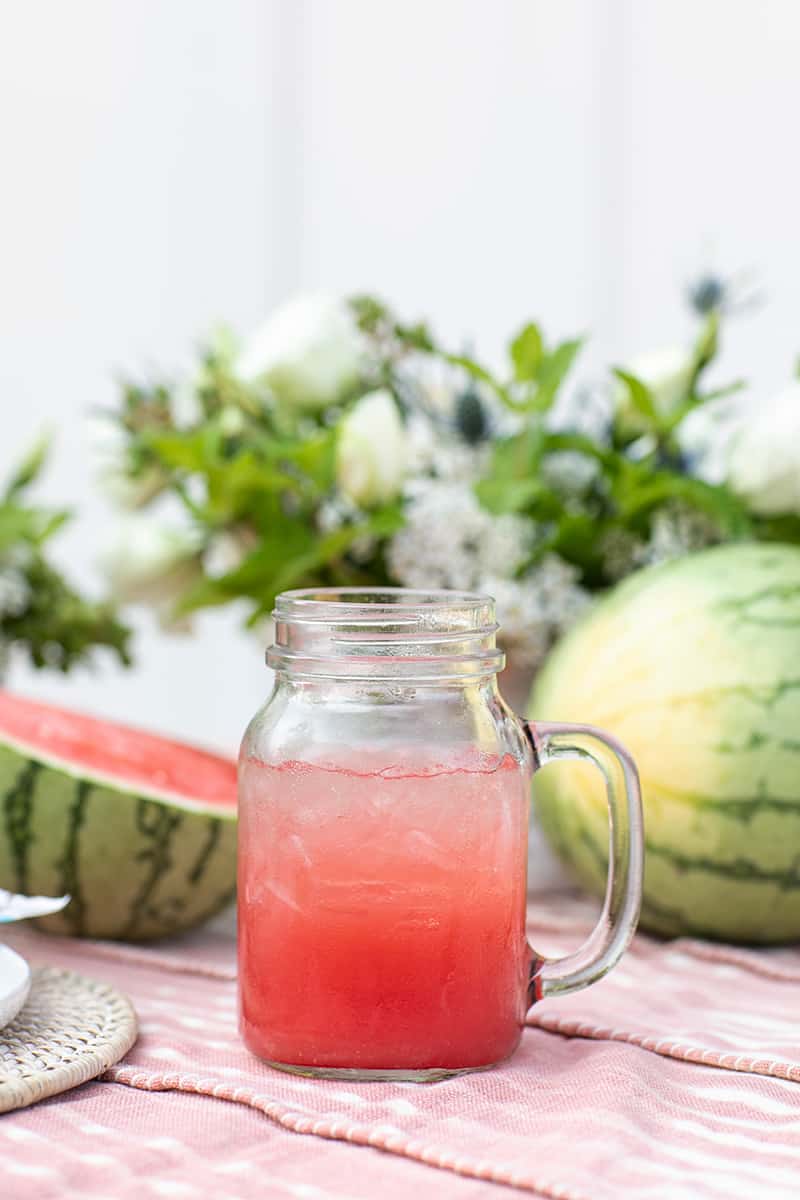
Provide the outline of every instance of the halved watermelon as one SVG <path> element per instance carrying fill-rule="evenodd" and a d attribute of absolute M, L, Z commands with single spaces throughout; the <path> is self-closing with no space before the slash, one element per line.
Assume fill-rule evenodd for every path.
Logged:
<path fill-rule="evenodd" d="M 72 894 L 71 902 L 63 912 L 35 922 L 48 931 L 100 938 L 148 940 L 187 929 L 208 918 L 234 899 L 236 871 L 236 764 L 230 760 L 190 746 L 0 691 L 0 888 L 31 894 Z"/>

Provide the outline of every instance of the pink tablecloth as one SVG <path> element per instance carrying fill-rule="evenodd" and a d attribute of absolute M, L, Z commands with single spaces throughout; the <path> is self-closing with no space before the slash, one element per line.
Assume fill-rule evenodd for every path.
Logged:
<path fill-rule="evenodd" d="M 141 1018 L 141 1036 L 126 1060 L 97 1083 L 0 1119 L 0 1196 L 13 1200 L 68 1200 L 84 1196 L 234 1200 L 293 1197 L 297 1200 L 404 1200 L 413 1194 L 447 1200 L 497 1200 L 511 1189 L 564 1200 L 732 1200 L 788 1200 L 800 1196 L 800 950 L 744 951 L 687 940 L 663 944 L 638 936 L 623 965 L 597 986 L 573 997 L 541 1003 L 531 1013 L 520 1051 L 511 1063 L 495 1071 L 424 1086 L 306 1081 L 273 1071 L 253 1059 L 239 1043 L 235 1025 L 235 959 L 231 935 L 213 930 L 153 949 L 62 940 L 16 930 L 7 939 L 35 962 L 60 963 L 113 982 L 131 995 Z M 564 951 L 578 941 L 590 915 L 585 904 L 562 897 L 531 911 L 532 941 L 546 952 Z"/>

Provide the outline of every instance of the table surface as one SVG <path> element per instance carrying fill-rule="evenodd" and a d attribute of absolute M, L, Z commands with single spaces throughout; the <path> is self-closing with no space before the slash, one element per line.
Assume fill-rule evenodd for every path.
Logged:
<path fill-rule="evenodd" d="M 541 1002 L 530 1012 L 519 1053 L 503 1067 L 430 1085 L 309 1081 L 273 1071 L 247 1054 L 236 1034 L 235 945 L 230 921 L 150 948 L 52 938 L 18 926 L 6 938 L 32 962 L 65 965 L 113 983 L 131 996 L 140 1017 L 140 1038 L 123 1063 L 75 1091 L 0 1118 L 0 1196 L 15 1200 L 72 1200 L 80 1197 L 242 1200 L 288 1197 L 304 1200 L 388 1200 L 413 1195 L 451 1200 L 500 1200 L 512 1191 L 563 1200 L 732 1200 L 786 1200 L 800 1196 L 800 949 L 748 950 L 684 939 L 664 943 L 638 936 L 623 963 L 602 982 L 574 996 Z M 593 907 L 572 896 L 539 897 L 530 912 L 531 941 L 546 953 L 566 952 L 578 943 L 591 922 Z"/>

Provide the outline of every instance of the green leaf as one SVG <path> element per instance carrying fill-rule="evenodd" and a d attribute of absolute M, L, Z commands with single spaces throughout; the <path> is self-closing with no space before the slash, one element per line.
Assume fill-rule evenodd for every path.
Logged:
<path fill-rule="evenodd" d="M 251 451 L 246 451 L 233 459 L 215 464 L 207 469 L 207 501 L 208 513 L 212 520 L 233 519 L 246 515 L 251 508 L 257 506 L 261 497 L 267 492 L 301 492 L 303 483 L 294 475 L 259 461 Z"/>
<path fill-rule="evenodd" d="M 626 370 L 615 367 L 612 372 L 625 386 L 631 405 L 645 420 L 651 429 L 658 430 L 660 426 L 660 419 L 652 393 L 644 382 Z"/>
<path fill-rule="evenodd" d="M 277 595 L 284 590 L 307 583 L 313 584 L 315 574 L 320 568 L 328 566 L 343 555 L 357 541 L 366 537 L 388 537 L 402 527 L 404 519 L 400 506 L 389 506 L 373 514 L 368 520 L 336 530 L 317 540 L 315 545 L 286 562 L 271 581 L 268 590 L 260 597 L 259 611 L 263 613 L 270 610 Z"/>
<path fill-rule="evenodd" d="M 405 516 L 402 505 L 398 503 L 386 505 L 375 511 L 361 527 L 363 532 L 360 536 L 367 534 L 377 537 L 388 537 L 399 531 L 405 524 Z"/>
<path fill-rule="evenodd" d="M 48 455 L 51 442 L 50 435 L 44 435 L 38 439 L 29 452 L 13 473 L 2 496 L 7 500 L 11 500 L 15 498 L 23 491 L 39 476 Z"/>
<path fill-rule="evenodd" d="M 796 545 L 800 544 L 800 516 L 792 514 L 757 519 L 755 525 L 759 540 L 772 541 L 778 541 Z"/>
<path fill-rule="evenodd" d="M 583 344 L 583 339 L 572 339 L 560 343 L 555 350 L 548 354 L 541 365 L 538 374 L 538 386 L 535 408 L 542 413 L 550 409 L 565 378 L 572 366 Z"/>
<path fill-rule="evenodd" d="M 552 533 L 538 545 L 529 564 L 534 565 L 550 553 L 555 553 L 580 570 L 580 583 L 587 587 L 595 589 L 607 586 L 604 570 L 603 543 L 604 535 L 613 525 L 612 520 L 599 518 L 595 514 L 563 512 L 555 523 Z"/>
<path fill-rule="evenodd" d="M 431 331 L 425 322 L 405 323 L 397 320 L 388 306 L 378 298 L 368 295 L 357 295 L 350 298 L 348 303 L 358 325 L 365 333 L 378 339 L 382 336 L 391 335 L 405 350 L 416 350 L 423 353 L 434 353 L 436 349 Z"/>
<path fill-rule="evenodd" d="M 737 380 L 730 384 L 702 394 L 694 393 L 670 416 L 663 423 L 663 428 L 666 433 L 672 433 L 681 423 L 688 414 L 698 408 L 712 401 L 738 393 L 748 387 L 745 380 Z"/>
<path fill-rule="evenodd" d="M 50 538 L 72 519 L 72 515 L 69 510 L 49 510 L 40 512 L 41 523 L 37 540 L 39 545 L 41 545 Z"/>
<path fill-rule="evenodd" d="M 745 537 L 752 533 L 752 522 L 746 506 L 724 486 L 709 484 L 694 478 L 666 471 L 643 473 L 640 485 L 632 489 L 620 509 L 620 514 L 627 524 L 636 517 L 670 500 L 681 500 L 706 513 L 718 522 L 722 532 L 734 539 Z"/>
<path fill-rule="evenodd" d="M 204 607 L 222 604 L 240 597 L 249 597 L 258 601 L 269 588 L 286 562 L 307 554 L 314 546 L 316 539 L 313 530 L 304 523 L 281 516 L 270 529 L 261 531 L 258 545 L 237 567 L 218 577 L 204 579 L 189 589 L 179 602 L 176 611 L 180 614 Z"/>
<path fill-rule="evenodd" d="M 364 294 L 352 296 L 348 302 L 358 324 L 366 332 L 372 332 L 382 323 L 390 321 L 391 315 L 386 304 L 376 297 Z"/>
<path fill-rule="evenodd" d="M 282 465 L 291 464 L 297 468 L 307 480 L 313 483 L 319 492 L 326 492 L 334 485 L 337 435 L 337 429 L 325 429 L 315 433 L 306 438 L 292 441 L 265 440 L 257 447 L 267 460 Z"/>
<path fill-rule="evenodd" d="M 16 645 L 23 649 L 34 666 L 41 669 L 55 669 L 66 673 L 73 665 L 89 661 L 96 647 L 105 647 L 114 652 L 125 666 L 131 662 L 128 646 L 130 631 L 116 619 L 113 609 L 109 604 L 83 599 L 69 583 L 37 553 L 23 568 L 29 597 L 22 611 L 0 617 L 0 634 L 6 646 Z"/>
<path fill-rule="evenodd" d="M 306 438 L 284 439 L 263 435 L 245 442 L 238 448 L 223 437 L 216 423 L 212 422 L 191 431 L 147 435 L 146 442 L 165 468 L 204 480 L 207 498 L 205 504 L 199 504 L 175 479 L 173 486 L 182 491 L 184 501 L 194 511 L 194 515 L 216 527 L 263 510 L 264 498 L 269 493 L 292 494 L 309 502 L 331 488 L 334 480 L 336 431 L 331 429 L 322 430 Z"/>
<path fill-rule="evenodd" d="M 700 404 L 704 404 L 711 401 L 727 397 L 731 395 L 736 394 L 746 389 L 748 385 L 747 381 L 743 379 L 738 379 L 727 385 L 717 388 L 705 393 L 698 398 Z"/>
<path fill-rule="evenodd" d="M 0 499 L 0 555 L 8 557 L 20 579 L 20 603 L 0 610 L 0 643 L 6 650 L 13 646 L 23 650 L 35 667 L 68 671 L 75 663 L 88 661 L 95 646 L 105 646 L 114 651 L 123 663 L 129 663 L 128 641 L 129 631 L 118 622 L 110 605 L 84 599 L 46 559 L 42 546 L 69 518 L 69 512 L 34 507 L 23 504 L 21 494 L 42 468 L 47 444 L 42 439 L 16 471 L 4 499 Z"/>
<path fill-rule="evenodd" d="M 487 478 L 504 481 L 510 479 L 525 480 L 537 474 L 543 451 L 545 434 L 537 418 L 519 433 L 495 443 L 493 450 L 491 468 Z"/>
<path fill-rule="evenodd" d="M 312 586 L 317 572 L 343 555 L 359 539 L 370 536 L 378 538 L 388 537 L 401 528 L 405 518 L 399 505 L 391 505 L 378 510 L 365 521 L 343 527 L 323 536 L 317 535 L 311 526 L 284 516 L 279 524 L 262 534 L 259 545 L 237 568 L 215 579 L 207 579 L 194 586 L 179 603 L 177 610 L 181 614 L 205 607 L 223 604 L 233 599 L 245 596 L 255 600 L 258 614 L 270 611 L 277 593 L 308 581 Z"/>
<path fill-rule="evenodd" d="M 0 552 L 20 542 L 37 543 L 42 525 L 42 518 L 38 510 L 25 509 L 12 503 L 1 503 L 0 508 Z"/>
<path fill-rule="evenodd" d="M 488 511 L 496 515 L 524 511 L 544 490 L 541 482 L 537 479 L 491 478 L 477 482 L 474 491 L 481 505 Z"/>
<path fill-rule="evenodd" d="M 512 341 L 510 348 L 510 354 L 514 369 L 514 376 L 517 381 L 531 381 L 536 379 L 543 355 L 543 343 L 540 331 L 536 324 L 530 323 L 521 330 Z"/>
<path fill-rule="evenodd" d="M 614 472 L 620 470 L 620 465 L 626 461 L 618 452 L 594 442 L 589 436 L 571 432 L 544 432 L 543 437 L 543 452 L 559 452 L 567 450 L 581 453 L 600 462 L 607 471 Z"/>
<path fill-rule="evenodd" d="M 164 430 L 173 426 L 171 389 L 163 384 L 141 385 L 128 381 L 122 384 L 121 422 L 125 430 L 134 435 L 151 430 Z"/>
<path fill-rule="evenodd" d="M 712 310 L 706 318 L 694 347 L 694 372 L 692 378 L 692 388 L 695 385 L 700 374 L 716 356 L 719 346 L 720 319 L 718 310 Z"/>
<path fill-rule="evenodd" d="M 558 392 L 583 343 L 581 338 L 560 343 L 554 351 L 544 356 L 539 365 L 535 382 L 525 380 L 520 382 L 528 385 L 525 389 L 523 398 L 519 400 L 506 394 L 505 401 L 512 410 L 522 413 L 545 413 L 552 407 Z"/>
<path fill-rule="evenodd" d="M 192 473 L 204 471 L 210 462 L 216 458 L 217 444 L 218 440 L 213 433 L 213 427 L 202 426 L 189 431 L 183 432 L 147 433 L 142 435 L 142 439 L 156 454 L 163 466 Z"/>
<path fill-rule="evenodd" d="M 0 502 L 0 551 L 8 549 L 19 543 L 25 543 L 37 549 L 71 518 L 67 510 L 48 510 L 21 506 L 13 502 Z"/>
<path fill-rule="evenodd" d="M 598 522 L 594 516 L 582 513 L 571 513 L 564 516 L 560 522 L 552 542 L 552 549 L 565 557 L 569 562 L 586 564 L 593 561 L 598 553 L 599 531 Z"/>
<path fill-rule="evenodd" d="M 427 325 L 423 321 L 412 325 L 398 323 L 394 324 L 394 334 L 407 348 L 416 350 L 425 353 L 431 353 L 435 351 L 435 347 L 432 335 Z"/>
<path fill-rule="evenodd" d="M 486 384 L 498 394 L 502 394 L 503 390 L 500 384 L 488 370 L 472 359 L 465 355 L 445 354 L 444 357 L 446 361 L 453 365 L 461 368 L 474 379 Z"/>

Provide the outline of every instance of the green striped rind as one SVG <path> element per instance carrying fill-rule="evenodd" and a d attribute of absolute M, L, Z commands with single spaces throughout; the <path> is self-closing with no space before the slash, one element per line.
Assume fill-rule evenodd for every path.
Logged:
<path fill-rule="evenodd" d="M 63 912 L 36 922 L 46 931 L 101 938 L 148 940 L 185 930 L 205 920 L 233 900 L 237 865 L 235 810 L 184 808 L 173 799 L 161 801 L 102 781 L 76 777 L 74 763 L 61 767 L 40 761 L 16 748 L 0 745 L 0 887 L 32 894 L 58 895 L 69 892 L 73 900 Z"/>
<path fill-rule="evenodd" d="M 642 926 L 666 934 L 692 934 L 746 942 L 775 943 L 800 939 L 800 550 L 791 546 L 728 546 L 638 574 L 604 600 L 552 655 L 534 690 L 530 712 L 540 719 L 590 722 L 612 731 L 635 755 L 642 779 L 647 853 Z M 602 788 L 589 769 L 580 763 L 558 763 L 537 776 L 535 791 L 541 823 L 559 853 L 589 888 L 603 890 L 607 850 L 607 828 Z"/>

